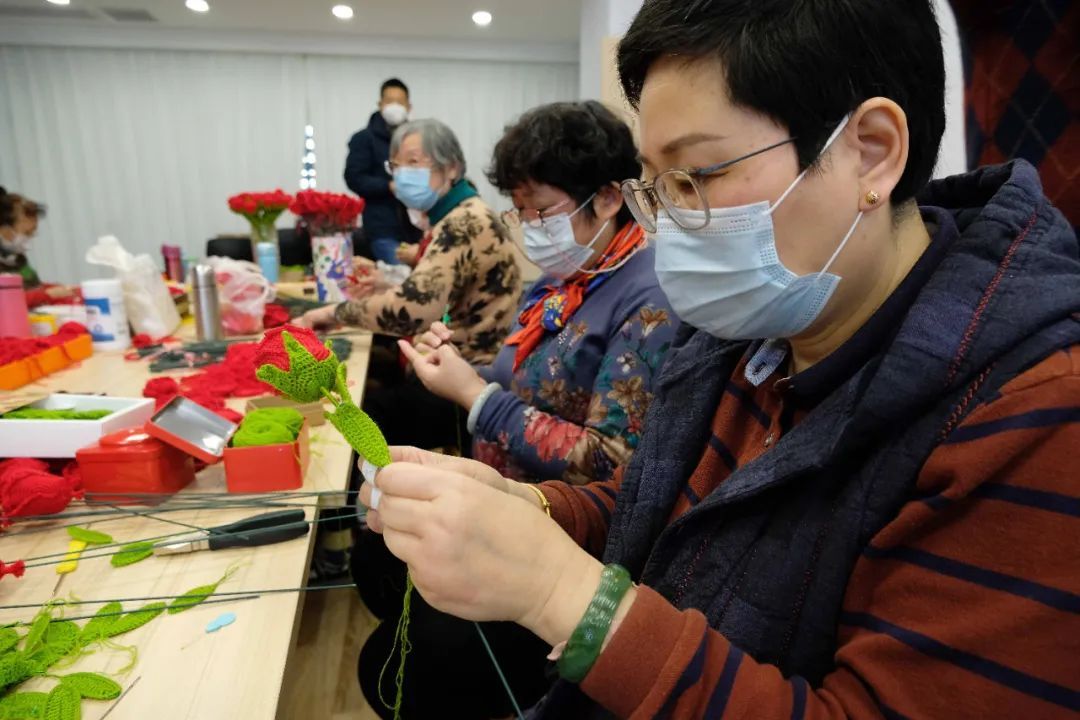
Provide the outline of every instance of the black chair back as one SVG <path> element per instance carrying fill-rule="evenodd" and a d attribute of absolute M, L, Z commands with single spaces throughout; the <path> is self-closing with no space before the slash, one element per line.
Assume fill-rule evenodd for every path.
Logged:
<path fill-rule="evenodd" d="M 208 240 L 206 244 L 206 256 L 228 257 L 238 260 L 254 261 L 251 238 L 246 236 L 221 236 Z"/>

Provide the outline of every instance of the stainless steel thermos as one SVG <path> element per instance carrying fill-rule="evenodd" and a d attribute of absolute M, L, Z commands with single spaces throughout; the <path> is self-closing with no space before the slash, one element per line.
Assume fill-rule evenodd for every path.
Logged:
<path fill-rule="evenodd" d="M 197 337 L 198 341 L 215 341 L 225 339 L 221 319 L 221 313 L 217 282 L 214 269 L 210 265 L 196 264 L 190 270 L 188 279 L 192 295 L 192 310 L 195 320 Z"/>

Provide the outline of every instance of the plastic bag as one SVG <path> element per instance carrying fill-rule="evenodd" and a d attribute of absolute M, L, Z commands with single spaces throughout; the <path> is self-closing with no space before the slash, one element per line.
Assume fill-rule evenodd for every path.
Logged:
<path fill-rule="evenodd" d="M 265 278 L 260 269 L 255 263 L 222 257 L 209 257 L 205 262 L 213 267 L 220 291 L 222 325 L 226 335 L 250 335 L 262 333 L 265 307 L 275 296 L 273 285 Z"/>
<path fill-rule="evenodd" d="M 102 236 L 87 252 L 85 258 L 88 263 L 110 267 L 114 269 L 123 286 L 124 304 L 128 320 L 137 334 L 145 334 L 155 338 L 168 337 L 179 327 L 181 320 L 180 316 L 160 272 L 149 255 L 144 254 L 136 256 L 126 251 L 115 236 Z"/>

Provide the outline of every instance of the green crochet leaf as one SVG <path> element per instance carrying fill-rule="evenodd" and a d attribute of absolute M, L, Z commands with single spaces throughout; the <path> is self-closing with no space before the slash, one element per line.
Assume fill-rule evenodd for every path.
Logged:
<path fill-rule="evenodd" d="M 37 720 L 43 718 L 48 695 L 43 692 L 20 692 L 10 694 L 0 699 L 0 720 Z"/>
<path fill-rule="evenodd" d="M 81 720 L 81 699 L 77 691 L 62 683 L 52 689 L 47 697 L 43 720 Z"/>
<path fill-rule="evenodd" d="M 37 614 L 32 622 L 24 643 L 24 652 L 32 652 L 42 643 L 45 633 L 49 626 L 51 619 L 51 614 L 47 608 L 43 608 Z"/>
<path fill-rule="evenodd" d="M 105 637 L 114 637 L 134 630 L 146 624 L 164 612 L 166 608 L 166 602 L 155 602 L 116 618 L 115 622 L 107 629 Z"/>
<path fill-rule="evenodd" d="M 120 695 L 122 690 L 121 686 L 111 679 L 101 674 L 86 672 L 79 672 L 60 677 L 60 682 L 76 691 L 80 697 L 97 700 L 107 700 L 114 699 Z"/>
<path fill-rule="evenodd" d="M 90 643 L 101 640 L 108 636 L 109 629 L 122 611 L 122 605 L 118 602 L 111 602 L 101 607 L 94 616 L 83 626 L 78 640 L 79 644 L 84 646 Z"/>
<path fill-rule="evenodd" d="M 322 399 L 324 390 L 332 389 L 335 385 L 339 363 L 332 351 L 326 359 L 319 361 L 287 331 L 283 331 L 281 335 L 285 350 L 290 360 L 290 368 L 288 372 L 269 364 L 261 366 L 255 374 L 258 379 L 272 386 L 288 398 L 301 403 L 315 402 Z"/>
<path fill-rule="evenodd" d="M 104 533 L 84 528 L 71 526 L 67 528 L 67 532 L 73 539 L 85 542 L 88 544 L 110 544 L 114 542 L 112 537 Z"/>
<path fill-rule="evenodd" d="M 9 686 L 17 684 L 30 677 L 34 674 L 34 669 L 32 665 L 23 653 L 10 653 L 0 658 L 0 690 Z"/>
<path fill-rule="evenodd" d="M 235 571 L 235 568 L 230 568 L 220 579 L 213 583 L 193 588 L 189 590 L 174 600 L 168 607 L 168 613 L 173 614 L 185 611 L 202 603 L 216 591 L 219 585 L 226 581 Z"/>
<path fill-rule="evenodd" d="M 327 412 L 326 417 L 360 456 L 379 468 L 390 464 L 391 458 L 388 445 L 382 433 L 374 421 L 356 405 L 343 403 L 337 406 L 333 412 Z"/>
<path fill-rule="evenodd" d="M 19 641 L 20 637 L 18 633 L 14 628 L 7 627 L 5 628 L 0 628 L 0 654 L 6 653 L 15 648 Z"/>
<path fill-rule="evenodd" d="M 130 565 L 141 561 L 149 557 L 153 554 L 153 543 L 147 542 L 138 542 L 123 546 L 116 554 L 111 557 L 110 561 L 111 565 L 118 568 Z"/>
<path fill-rule="evenodd" d="M 80 633 L 79 627 L 73 621 L 55 620 L 49 625 L 44 637 L 44 644 L 26 657 L 31 665 L 35 674 L 44 674 L 54 665 L 74 650 L 78 644 Z"/>

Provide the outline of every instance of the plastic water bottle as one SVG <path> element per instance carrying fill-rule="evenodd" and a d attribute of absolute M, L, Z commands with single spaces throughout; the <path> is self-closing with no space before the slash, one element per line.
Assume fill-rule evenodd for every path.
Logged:
<path fill-rule="evenodd" d="M 87 312 L 87 322 L 92 338 L 94 349 L 102 351 L 127 349 L 132 343 L 123 298 L 122 285 L 120 279 L 104 279 L 102 280 L 85 280 L 80 284 Z"/>
<path fill-rule="evenodd" d="M 260 242 L 256 244 L 256 259 L 263 275 L 270 283 L 276 284 L 279 278 L 280 260 L 278 244 L 269 242 Z"/>

